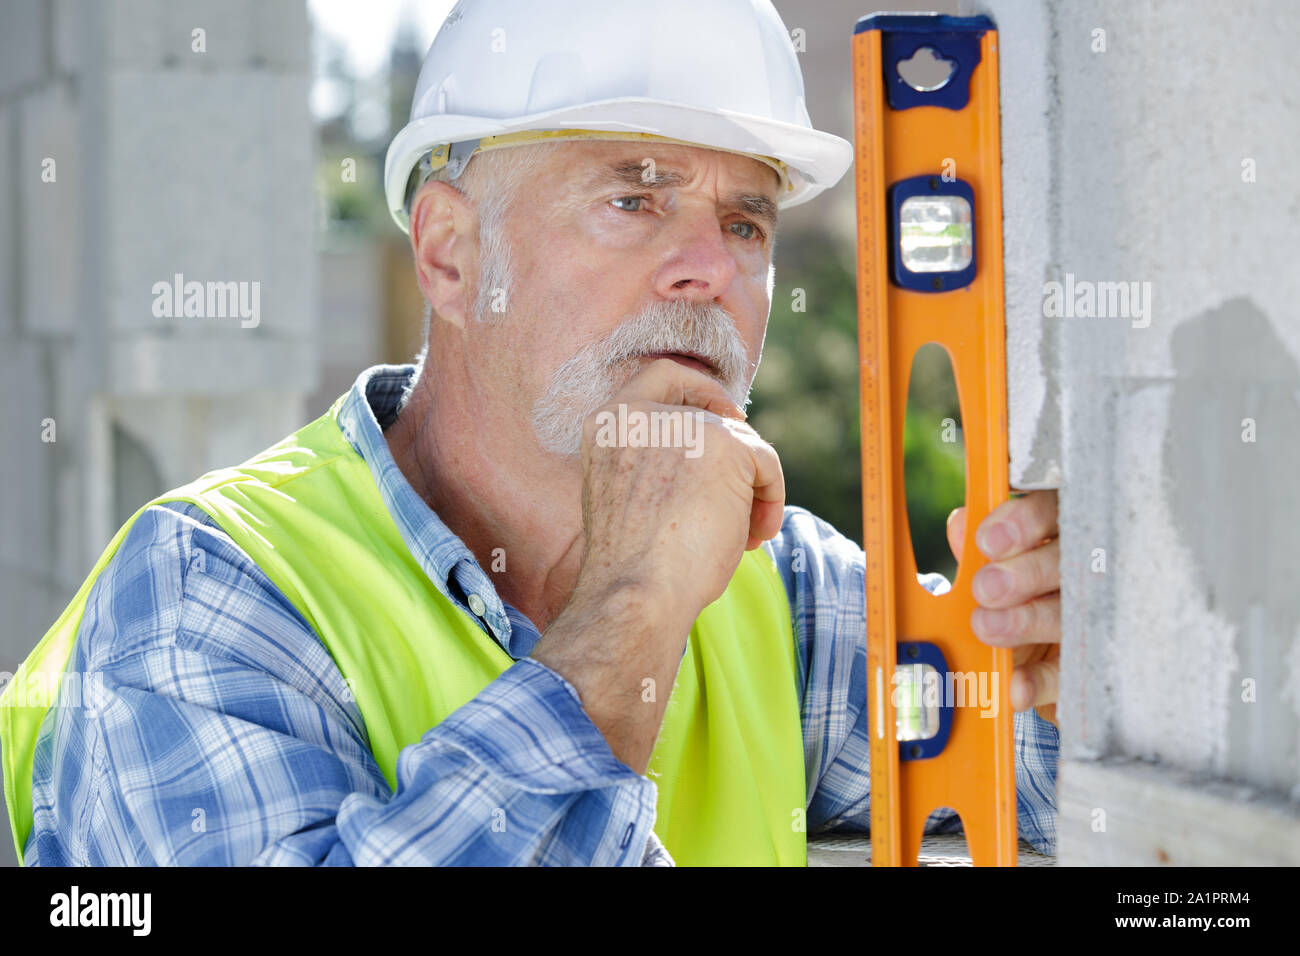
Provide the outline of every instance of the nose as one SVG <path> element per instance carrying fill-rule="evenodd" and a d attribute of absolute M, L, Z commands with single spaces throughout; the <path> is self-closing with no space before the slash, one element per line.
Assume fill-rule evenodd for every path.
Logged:
<path fill-rule="evenodd" d="M 678 210 L 670 237 L 672 255 L 659 269 L 655 282 L 657 294 L 667 299 L 688 298 L 694 301 L 712 301 L 726 294 L 731 287 L 738 270 L 735 256 L 728 247 L 722 226 L 713 210 L 701 208 L 697 210 Z"/>

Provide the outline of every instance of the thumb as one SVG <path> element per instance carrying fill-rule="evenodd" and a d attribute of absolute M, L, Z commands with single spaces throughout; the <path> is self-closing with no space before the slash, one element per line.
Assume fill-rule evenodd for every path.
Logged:
<path fill-rule="evenodd" d="M 960 563 L 966 527 L 966 508 L 962 506 L 955 509 L 950 513 L 946 525 L 946 534 L 949 545 L 956 561 Z"/>

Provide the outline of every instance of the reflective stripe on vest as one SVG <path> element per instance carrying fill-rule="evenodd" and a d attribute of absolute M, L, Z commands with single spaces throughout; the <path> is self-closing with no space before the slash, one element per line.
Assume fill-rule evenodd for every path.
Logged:
<path fill-rule="evenodd" d="M 0 699 L 0 727 L 6 803 L 20 861 L 32 826 L 32 766 L 41 726 L 55 697 L 38 693 L 66 669 L 90 590 L 145 507 L 167 501 L 189 501 L 206 511 L 267 575 L 314 629 L 353 690 L 375 760 L 394 790 L 397 754 L 477 694 L 514 662 L 498 643 L 433 585 L 407 547 L 363 460 L 339 430 L 340 397 L 327 414 L 238 467 L 214 471 L 143 506 L 115 535 L 75 597 L 11 680 Z M 688 865 L 805 865 L 805 780 L 792 623 L 786 592 L 771 557 L 762 548 L 746 553 L 725 593 L 703 611 L 693 626 L 648 773 L 658 787 L 656 832 L 677 863 Z"/>

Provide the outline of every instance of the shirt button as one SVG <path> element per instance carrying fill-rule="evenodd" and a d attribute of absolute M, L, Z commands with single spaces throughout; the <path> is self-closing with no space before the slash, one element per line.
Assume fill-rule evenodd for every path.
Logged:
<path fill-rule="evenodd" d="M 485 613 L 486 607 L 484 600 L 476 593 L 471 593 L 468 597 L 468 604 L 471 611 L 475 616 L 481 617 Z"/>

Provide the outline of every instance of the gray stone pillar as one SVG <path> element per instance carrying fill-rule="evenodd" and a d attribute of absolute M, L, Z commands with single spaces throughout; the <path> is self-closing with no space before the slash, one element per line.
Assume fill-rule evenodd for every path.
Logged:
<path fill-rule="evenodd" d="M 0 27 L 0 439 L 5 449 L 0 507 L 0 601 L 6 620 L 0 635 L 0 671 L 13 671 L 59 614 L 125 516 L 156 494 L 213 468 L 239 462 L 303 424 L 303 402 L 318 380 L 312 197 L 313 131 L 309 110 L 308 22 L 304 0 L 8 0 Z M 180 276 L 203 287 L 201 315 L 186 314 L 185 302 L 160 302 L 158 290 Z M 8 839 L 0 841 L 0 861 L 14 862 Z M 244 311 L 227 295 L 245 291 Z"/>

